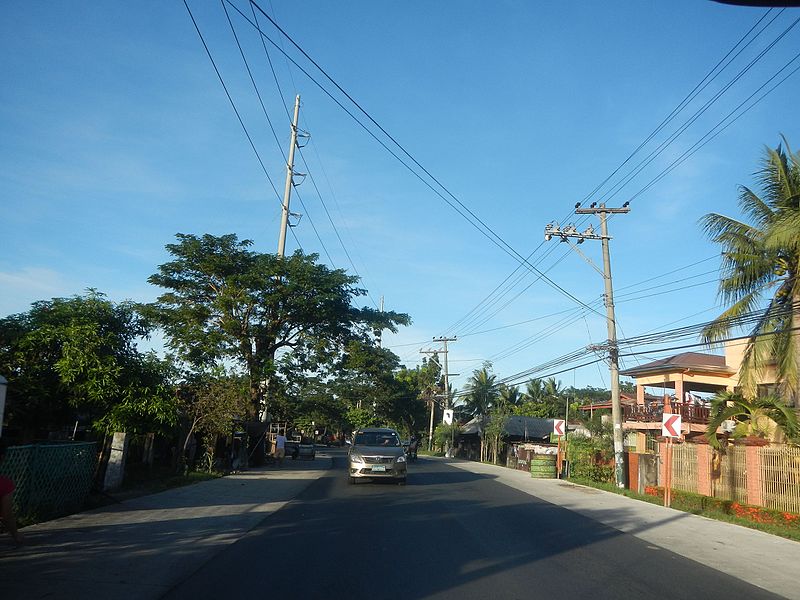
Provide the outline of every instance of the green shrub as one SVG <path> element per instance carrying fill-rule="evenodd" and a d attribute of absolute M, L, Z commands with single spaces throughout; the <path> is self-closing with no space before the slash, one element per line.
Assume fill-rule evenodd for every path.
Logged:
<path fill-rule="evenodd" d="M 671 506 L 678 510 L 708 516 L 728 516 L 754 523 L 778 525 L 784 527 L 789 527 L 800 530 L 800 515 L 792 513 L 739 503 L 734 501 L 710 497 L 680 490 L 672 490 L 672 499 Z M 664 491 L 663 487 L 646 487 L 645 494 L 663 499 Z"/>
<path fill-rule="evenodd" d="M 599 435 L 588 437 L 581 435 L 573 434 L 568 437 L 567 458 L 570 463 L 570 477 L 578 478 L 601 483 L 613 482 L 615 477 L 613 464 L 610 464 L 613 456 L 611 443 L 607 436 Z"/>

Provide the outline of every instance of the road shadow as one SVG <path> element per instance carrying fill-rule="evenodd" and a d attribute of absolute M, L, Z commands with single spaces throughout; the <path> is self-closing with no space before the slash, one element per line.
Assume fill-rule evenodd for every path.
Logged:
<path fill-rule="evenodd" d="M 276 597 L 295 594 L 307 598 L 347 598 L 416 600 L 426 598 L 512 598 L 543 597 L 591 599 L 721 597 L 776 598 L 772 594 L 599 522 L 604 519 L 621 526 L 637 525 L 642 529 L 663 525 L 686 516 L 670 515 L 658 523 L 641 523 L 634 509 L 598 509 L 593 516 L 582 515 L 507 486 L 495 486 L 495 477 L 465 472 L 438 462 L 410 473 L 408 486 L 384 484 L 348 486 L 343 462 L 307 489 L 284 510 L 266 520 L 214 560 L 214 569 L 198 571 L 164 597 L 171 598 L 194 598 L 220 584 L 216 574 L 235 572 L 250 557 L 258 557 L 269 568 L 227 585 L 225 592 L 241 598 L 266 588 Z M 375 579 L 383 573 L 387 580 Z"/>

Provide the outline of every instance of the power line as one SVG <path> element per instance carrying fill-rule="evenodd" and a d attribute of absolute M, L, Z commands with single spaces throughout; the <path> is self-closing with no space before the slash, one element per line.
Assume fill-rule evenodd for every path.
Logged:
<path fill-rule="evenodd" d="M 584 203 L 590 199 L 628 163 L 641 149 L 661 131 L 702 91 L 718 76 L 723 72 L 726 67 L 770 25 L 783 11 L 782 10 L 749 42 L 724 66 L 720 70 L 720 67 L 726 60 L 773 10 L 769 8 L 756 22 L 734 45 L 712 68 L 661 122 L 625 159 L 622 163 L 584 198 Z M 718 68 L 717 74 L 712 76 Z"/>
<path fill-rule="evenodd" d="M 683 99 L 617 168 L 587 195 L 584 202 L 597 192 L 615 175 L 652 139 L 668 124 L 701 92 L 712 82 L 768 27 L 782 14 L 783 10 L 781 10 L 737 52 L 733 54 L 774 9 L 769 9 L 750 28 Z M 456 327 L 461 322 L 457 322 L 448 331 Z M 533 251 L 535 252 L 541 247 L 542 243 Z M 486 298 L 478 306 L 487 301 L 489 297 Z M 476 310 L 476 306 L 467 316 Z M 529 260 L 533 253 L 528 256 Z M 672 142 L 668 141 L 667 146 Z M 498 287 L 492 293 L 496 292 Z"/>
<path fill-rule="evenodd" d="M 298 152 L 305 167 L 306 173 L 311 181 L 335 234 L 355 274 L 361 279 L 357 268 L 332 219 L 315 179 L 300 147 L 298 147 Z M 229 16 L 225 0 L 220 0 L 222 4 L 244 61 L 263 110 L 279 148 L 282 148 L 265 108 L 256 84 Z M 276 86 L 287 116 L 291 120 L 289 109 L 284 97 L 283 91 L 263 37 L 259 37 Z M 317 237 L 331 264 L 335 266 L 333 261 L 312 220 L 310 214 L 297 190 L 294 191 L 310 221 Z M 377 304 L 367 289 L 367 295 L 377 309 Z M 257 24 L 257 17 L 254 6 L 250 6 Z"/>
<path fill-rule="evenodd" d="M 730 81 L 708 101 L 688 120 L 644 159 L 606 194 L 605 199 L 609 200 L 613 198 L 640 173 L 659 156 L 663 153 L 666 148 L 704 113 L 713 104 L 738 81 L 758 62 L 786 35 L 800 22 L 800 17 L 794 21 L 765 48 L 754 58 Z M 723 119 L 722 123 L 768 83 L 776 74 L 760 87 L 731 113 Z M 650 185 L 653 185 L 673 169 L 668 168 L 653 180 Z M 718 124 L 703 136 L 700 141 L 710 135 L 721 124 Z M 780 70 L 782 71 L 798 57 L 795 57 Z M 641 192 L 631 197 L 629 201 L 638 196 Z M 700 142 L 696 142 L 693 148 Z"/>
<path fill-rule="evenodd" d="M 250 134 L 232 97 L 217 65 L 213 57 L 196 20 L 188 4 L 187 0 L 182 0 L 196 31 L 223 89 L 249 143 L 260 165 L 262 170 L 277 198 L 279 203 L 281 203 L 281 198 L 269 174 Z M 293 232 L 292 232 L 298 246 L 302 251 L 302 247 Z"/>
<path fill-rule="evenodd" d="M 252 21 L 228 0 L 224 0 L 231 6 L 299 69 L 383 147 L 424 184 L 490 241 L 507 254 L 541 276 L 547 284 L 578 304 L 582 304 L 580 300 L 531 264 L 503 238 L 498 234 L 465 205 L 418 161 L 392 136 L 310 56 L 254 1 L 250 0 L 251 4 L 308 60 L 384 135 L 428 177 L 428 181 L 406 162 L 362 122 L 323 86 L 284 51 Z M 434 182 L 444 193 L 429 182 Z"/>

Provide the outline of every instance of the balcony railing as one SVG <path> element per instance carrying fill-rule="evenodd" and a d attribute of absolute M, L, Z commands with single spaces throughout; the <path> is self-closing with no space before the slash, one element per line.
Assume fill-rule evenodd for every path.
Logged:
<path fill-rule="evenodd" d="M 654 403 L 645 405 L 627 405 L 623 407 L 624 421 L 647 422 L 661 422 L 664 411 L 663 405 Z M 709 422 L 710 412 L 710 408 L 700 405 L 677 403 L 672 403 L 672 413 L 681 415 L 682 421 L 686 423 L 705 424 Z"/>

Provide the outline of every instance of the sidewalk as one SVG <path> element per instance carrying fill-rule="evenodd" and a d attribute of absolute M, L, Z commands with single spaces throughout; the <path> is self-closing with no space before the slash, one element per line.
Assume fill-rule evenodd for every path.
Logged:
<path fill-rule="evenodd" d="M 438 459 L 460 469 L 493 477 L 498 482 L 585 516 L 622 532 L 630 534 L 651 544 L 683 556 L 787 598 L 800 599 L 800 586 L 797 579 L 797 570 L 800 563 L 800 543 L 739 526 L 628 498 L 624 496 L 559 480 L 534 479 L 526 472 L 459 459 Z"/>
<path fill-rule="evenodd" d="M 289 502 L 311 483 L 324 475 L 332 463 L 331 457 L 319 453 L 314 461 L 285 461 L 281 468 L 269 467 L 254 469 L 217 479 L 129 500 L 122 503 L 23 528 L 27 544 L 15 550 L 8 538 L 0 538 L 0 596 L 5 600 L 45 598 L 49 600 L 93 597 L 120 600 L 158 598 L 177 583 L 202 567 L 227 545 L 236 541 L 265 518 Z"/>

